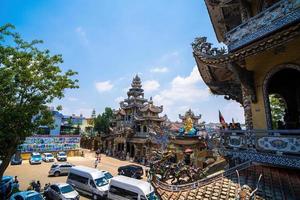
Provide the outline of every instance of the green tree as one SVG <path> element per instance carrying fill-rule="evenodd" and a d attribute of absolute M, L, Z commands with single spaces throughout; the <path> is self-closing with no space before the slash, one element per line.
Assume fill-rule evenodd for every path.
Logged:
<path fill-rule="evenodd" d="M 98 115 L 95 119 L 94 124 L 95 124 L 94 127 L 95 131 L 99 133 L 97 134 L 105 134 L 109 133 L 110 122 L 113 117 L 113 112 L 111 108 L 107 107 L 106 107 L 104 112 L 103 113 Z"/>
<path fill-rule="evenodd" d="M 37 130 L 39 126 L 52 124 L 53 120 L 51 113 L 47 106 L 55 99 L 61 99 L 64 95 L 64 90 L 68 88 L 78 88 L 78 80 L 71 79 L 77 72 L 70 70 L 63 73 L 59 66 L 63 61 L 61 55 L 51 55 L 49 50 L 41 50 L 36 46 L 43 42 L 36 40 L 29 42 L 24 41 L 19 34 L 13 31 L 14 27 L 9 24 L 0 27 L 0 118 L 0 159 L 2 163 L 0 167 L 0 181 L 4 172 L 9 164 L 11 157 L 16 151 L 18 145 L 22 144 L 26 137 L 30 136 Z"/>
<path fill-rule="evenodd" d="M 282 121 L 283 123 L 284 119 L 285 112 L 286 106 L 284 100 L 280 95 L 276 94 L 271 94 L 270 96 L 269 94 L 270 108 L 271 108 L 272 122 L 273 129 L 278 129 L 278 121 Z"/>
<path fill-rule="evenodd" d="M 59 104 L 56 108 L 57 111 L 62 111 L 63 109 L 64 108 L 60 105 Z"/>

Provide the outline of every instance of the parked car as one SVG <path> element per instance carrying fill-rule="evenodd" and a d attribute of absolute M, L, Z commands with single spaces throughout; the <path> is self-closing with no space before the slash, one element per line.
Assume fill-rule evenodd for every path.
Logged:
<path fill-rule="evenodd" d="M 20 154 L 14 154 L 11 159 L 11 165 L 21 165 L 22 163 L 22 159 Z"/>
<path fill-rule="evenodd" d="M 44 192 L 44 194 L 47 199 L 56 200 L 79 200 L 80 197 L 77 191 L 70 185 L 66 183 L 57 183 L 49 186 Z"/>
<path fill-rule="evenodd" d="M 4 199 L 10 195 L 12 191 L 14 183 L 14 178 L 11 176 L 3 176 L 1 181 L 0 184 L 0 199 Z"/>
<path fill-rule="evenodd" d="M 57 176 L 64 175 L 68 175 L 68 174 L 70 170 L 74 165 L 73 165 L 69 163 L 66 162 L 62 163 L 55 163 L 52 165 L 48 174 L 49 176 L 53 176 L 53 175 L 57 177 Z"/>
<path fill-rule="evenodd" d="M 58 152 L 57 155 L 57 161 L 67 161 L 67 154 L 64 152 Z"/>
<path fill-rule="evenodd" d="M 54 155 L 53 157 L 52 153 L 43 153 L 43 158 L 42 158 L 44 162 L 54 162 Z"/>
<path fill-rule="evenodd" d="M 72 167 L 70 171 L 67 179 L 67 183 L 71 185 L 80 193 L 90 196 L 94 199 L 104 198 L 107 197 L 109 180 L 105 178 L 105 173 L 96 169 L 83 166 L 74 166 L 76 167 Z"/>
<path fill-rule="evenodd" d="M 18 192 L 14 194 L 10 197 L 10 200 L 44 200 L 44 199 L 40 193 L 39 193 L 35 191 L 32 190 L 28 191 Z"/>
<path fill-rule="evenodd" d="M 42 158 L 40 153 L 35 152 L 34 151 L 31 155 L 29 162 L 31 164 L 41 164 L 42 162 Z"/>
<path fill-rule="evenodd" d="M 141 166 L 135 165 L 125 165 L 127 166 L 122 166 L 118 168 L 118 175 L 121 175 L 133 178 L 141 179 L 141 178 L 143 175 L 143 168 Z"/>
<path fill-rule="evenodd" d="M 140 200 L 155 200 L 159 199 L 155 195 L 153 186 L 148 182 L 124 176 L 117 176 L 112 178 L 109 185 L 108 198 L 108 199 L 112 200 L 116 200 L 120 199 L 125 200 L 133 200 L 131 199 Z"/>

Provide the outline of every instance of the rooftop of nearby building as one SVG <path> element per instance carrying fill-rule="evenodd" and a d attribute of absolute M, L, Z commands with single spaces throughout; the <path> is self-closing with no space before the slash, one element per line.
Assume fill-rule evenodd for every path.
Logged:
<path fill-rule="evenodd" d="M 272 199 L 276 200 L 283 199 L 291 199 L 289 200 L 297 199 L 300 195 L 300 170 L 286 169 L 266 166 L 255 164 L 239 172 L 240 178 L 240 185 L 242 186 L 246 184 L 255 190 L 260 173 L 262 175 L 256 195 L 256 199 Z M 186 190 L 178 191 L 172 191 L 168 190 L 156 185 L 157 191 L 163 200 L 191 199 L 196 199 L 215 200 L 220 199 L 224 200 L 229 199 L 236 199 L 236 195 L 239 188 L 237 174 L 234 173 L 228 176 L 220 177 L 216 180 L 210 181 L 203 185 L 198 187 L 187 188 Z"/>

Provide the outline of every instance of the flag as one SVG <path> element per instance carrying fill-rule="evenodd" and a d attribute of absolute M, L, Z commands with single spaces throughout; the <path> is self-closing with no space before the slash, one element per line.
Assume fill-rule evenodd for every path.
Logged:
<path fill-rule="evenodd" d="M 219 121 L 222 125 L 226 125 L 226 123 L 223 116 L 222 115 L 219 109 Z"/>

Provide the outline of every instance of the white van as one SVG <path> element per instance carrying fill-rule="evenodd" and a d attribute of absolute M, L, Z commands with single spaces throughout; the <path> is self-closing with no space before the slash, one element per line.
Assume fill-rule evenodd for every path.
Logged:
<path fill-rule="evenodd" d="M 67 183 L 71 185 L 79 192 L 83 194 L 85 194 L 92 197 L 92 199 L 98 199 L 102 197 L 106 197 L 108 192 L 109 185 L 109 181 L 106 177 L 104 171 L 100 171 L 96 169 L 83 166 L 75 166 L 71 168 L 67 179 Z M 110 172 L 105 172 L 108 173 Z"/>
<path fill-rule="evenodd" d="M 158 199 L 155 194 L 153 186 L 149 183 L 145 181 L 139 180 L 132 178 L 120 175 L 112 178 L 109 185 L 108 199 L 113 200 L 154 200 Z"/>

